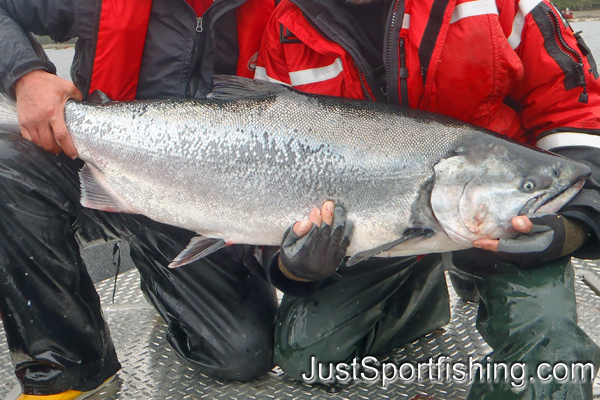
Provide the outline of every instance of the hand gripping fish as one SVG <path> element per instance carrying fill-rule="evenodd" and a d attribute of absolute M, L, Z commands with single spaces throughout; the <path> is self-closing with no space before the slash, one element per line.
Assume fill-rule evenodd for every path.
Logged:
<path fill-rule="evenodd" d="M 469 124 L 445 116 L 373 102 L 304 94 L 276 84 L 233 77 L 217 77 L 209 99 L 155 100 L 93 104 L 68 100 L 64 115 L 74 144 L 85 166 L 80 173 L 82 205 L 101 210 L 143 214 L 155 220 L 199 233 L 170 266 L 184 265 L 229 244 L 279 245 L 286 228 L 328 199 L 343 205 L 355 227 L 348 251 L 350 265 L 373 256 L 400 256 L 451 251 L 470 247 L 475 239 L 515 237 L 511 218 L 533 212 L 556 212 L 581 189 L 590 172 L 588 166 L 524 145 Z M 0 103 L 0 130 L 19 133 L 15 108 L 5 97 Z"/>

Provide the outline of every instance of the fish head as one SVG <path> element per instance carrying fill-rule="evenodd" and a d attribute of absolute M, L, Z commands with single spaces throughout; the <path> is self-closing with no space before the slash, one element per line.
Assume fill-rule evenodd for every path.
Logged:
<path fill-rule="evenodd" d="M 512 226 L 511 219 L 516 216 L 532 213 L 551 213 L 559 210 L 583 187 L 585 180 L 591 173 L 590 169 L 585 165 L 554 154 L 489 135 L 480 138 L 474 139 L 469 143 L 463 143 L 448 157 L 441 160 L 434 166 L 435 175 L 431 196 L 431 203 L 433 214 L 450 239 L 457 244 L 467 247 L 476 239 L 497 239 L 514 237 L 517 233 Z"/>

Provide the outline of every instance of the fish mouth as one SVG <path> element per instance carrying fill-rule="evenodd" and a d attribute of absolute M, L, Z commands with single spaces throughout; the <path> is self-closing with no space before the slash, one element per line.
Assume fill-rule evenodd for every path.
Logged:
<path fill-rule="evenodd" d="M 561 209 L 565 204 L 581 190 L 587 177 L 579 180 L 565 190 L 555 190 L 541 194 L 529 200 L 520 211 L 518 215 L 525 215 L 531 213 L 554 213 Z"/>

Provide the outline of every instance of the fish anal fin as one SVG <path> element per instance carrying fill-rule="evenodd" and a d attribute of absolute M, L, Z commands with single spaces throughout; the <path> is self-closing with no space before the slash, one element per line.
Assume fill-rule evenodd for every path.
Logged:
<path fill-rule="evenodd" d="M 191 263 L 209 255 L 214 252 L 229 244 L 224 239 L 210 238 L 199 236 L 195 236 L 190 241 L 186 248 L 169 264 L 168 268 L 176 268 Z"/>
<path fill-rule="evenodd" d="M 111 189 L 99 171 L 87 163 L 79 173 L 81 188 L 81 203 L 84 207 L 111 212 L 138 213 L 127 202 Z"/>
<path fill-rule="evenodd" d="M 351 266 L 375 256 L 409 240 L 419 237 L 430 237 L 433 233 L 432 229 L 421 227 L 412 227 L 405 230 L 402 236 L 398 239 L 375 248 L 357 253 L 350 257 L 350 259 L 346 262 L 346 266 Z"/>

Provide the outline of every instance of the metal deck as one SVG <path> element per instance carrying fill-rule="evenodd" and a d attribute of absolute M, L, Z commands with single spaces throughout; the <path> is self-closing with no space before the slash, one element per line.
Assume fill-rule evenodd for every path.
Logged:
<path fill-rule="evenodd" d="M 139 279 L 137 271 L 133 270 L 123 273 L 118 277 L 115 301 L 112 303 L 113 279 L 104 280 L 96 285 L 122 367 L 115 382 L 105 391 L 100 392 L 89 398 L 94 400 L 107 399 L 277 399 L 305 399 L 318 398 L 335 400 L 342 399 L 465 399 L 471 382 L 441 381 L 430 381 L 407 383 L 398 380 L 383 389 L 381 380 L 370 383 L 363 380 L 347 385 L 326 386 L 322 385 L 313 386 L 292 380 L 276 368 L 270 374 L 250 383 L 236 383 L 214 379 L 199 372 L 173 352 L 164 339 L 166 326 L 151 306 L 147 303 L 138 287 Z M 491 350 L 475 329 L 476 305 L 459 300 L 450 288 L 452 319 L 447 326 L 407 345 L 379 361 L 399 363 L 408 362 L 422 362 L 443 355 L 451 358 L 453 362 L 466 361 L 470 356 L 481 359 Z M 600 298 L 585 282 L 600 279 L 600 263 L 574 260 L 577 275 L 576 286 L 580 326 L 598 343 L 600 343 Z M 6 340 L 2 332 L 0 344 L 0 399 L 12 399 L 19 390 L 6 344 Z M 594 390 L 596 398 L 600 398 L 600 379 L 596 378 Z"/>

